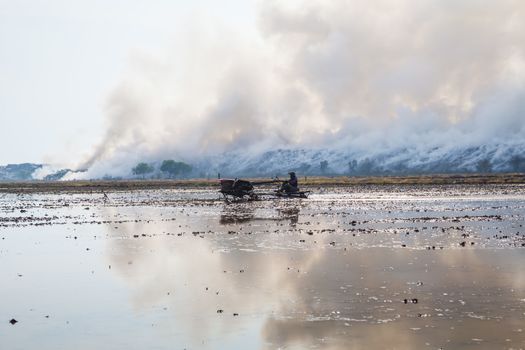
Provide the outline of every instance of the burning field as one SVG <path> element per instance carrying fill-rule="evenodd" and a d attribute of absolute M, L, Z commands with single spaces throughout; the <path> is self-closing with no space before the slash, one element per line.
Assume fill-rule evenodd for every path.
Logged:
<path fill-rule="evenodd" d="M 313 182 L 305 188 L 312 192 L 308 199 L 280 199 L 226 203 L 213 187 L 207 185 L 122 187 L 46 188 L 22 190 L 4 186 L 0 195 L 0 317 L 0 349 L 83 349 L 100 348 L 123 349 L 272 349 L 276 348 L 363 349 L 386 348 L 409 349 L 517 349 L 525 347 L 525 185 L 516 184 L 389 184 L 318 185 Z"/>

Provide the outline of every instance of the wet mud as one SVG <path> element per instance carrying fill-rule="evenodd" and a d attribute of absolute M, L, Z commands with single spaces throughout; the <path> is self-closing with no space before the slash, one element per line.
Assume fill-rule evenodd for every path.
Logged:
<path fill-rule="evenodd" d="M 105 347 L 116 349 L 243 349 L 308 348 L 331 349 L 516 349 L 525 348 L 525 228 L 525 185 L 401 185 L 379 186 L 312 186 L 310 199 L 284 199 L 225 203 L 214 188 L 155 189 L 151 190 L 90 192 L 0 193 L 0 277 L 3 282 L 0 301 L 0 349 L 60 349 Z"/>

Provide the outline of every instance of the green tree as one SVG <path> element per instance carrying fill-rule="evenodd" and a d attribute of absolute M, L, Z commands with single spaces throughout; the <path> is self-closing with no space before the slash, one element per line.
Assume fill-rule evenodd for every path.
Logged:
<path fill-rule="evenodd" d="M 178 174 L 180 174 L 182 176 L 187 176 L 193 170 L 192 166 L 186 163 L 182 162 L 177 162 Z"/>
<path fill-rule="evenodd" d="M 143 162 L 140 163 L 139 163 L 133 168 L 132 169 L 132 173 L 135 175 L 143 176 L 141 177 L 144 179 L 146 174 L 151 173 L 155 170 L 154 169 L 153 166 Z"/>
<path fill-rule="evenodd" d="M 173 177 L 175 175 L 176 171 L 176 162 L 173 160 L 164 160 L 161 165 L 160 170 L 165 173 L 167 173 L 169 177 Z"/>
<path fill-rule="evenodd" d="M 160 170 L 165 173 L 167 173 L 170 178 L 172 178 L 179 175 L 181 176 L 185 176 L 191 172 L 192 170 L 192 166 L 183 162 L 177 162 L 173 160 L 164 160 L 161 165 Z"/>

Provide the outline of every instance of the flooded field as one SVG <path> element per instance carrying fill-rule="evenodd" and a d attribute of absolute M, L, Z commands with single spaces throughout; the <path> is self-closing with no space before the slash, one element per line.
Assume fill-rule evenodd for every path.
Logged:
<path fill-rule="evenodd" d="M 0 349 L 401 349 L 525 349 L 525 185 L 390 186 L 313 187 L 310 199 L 225 203 L 213 188 L 122 191 L 84 193 L 0 194 Z"/>

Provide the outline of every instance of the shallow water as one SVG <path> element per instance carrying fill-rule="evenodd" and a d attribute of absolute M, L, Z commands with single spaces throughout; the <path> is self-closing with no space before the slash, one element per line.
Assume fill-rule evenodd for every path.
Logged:
<path fill-rule="evenodd" d="M 368 186 L 313 188 L 313 194 L 308 200 L 270 200 L 225 204 L 213 189 L 158 190 L 108 193 L 110 200 L 105 203 L 101 193 L 28 195 L 0 194 L 0 318 L 0 349 L 235 349 L 318 349 L 525 349 L 525 186 Z M 19 322 L 13 325 L 8 322 L 13 318 Z"/>

